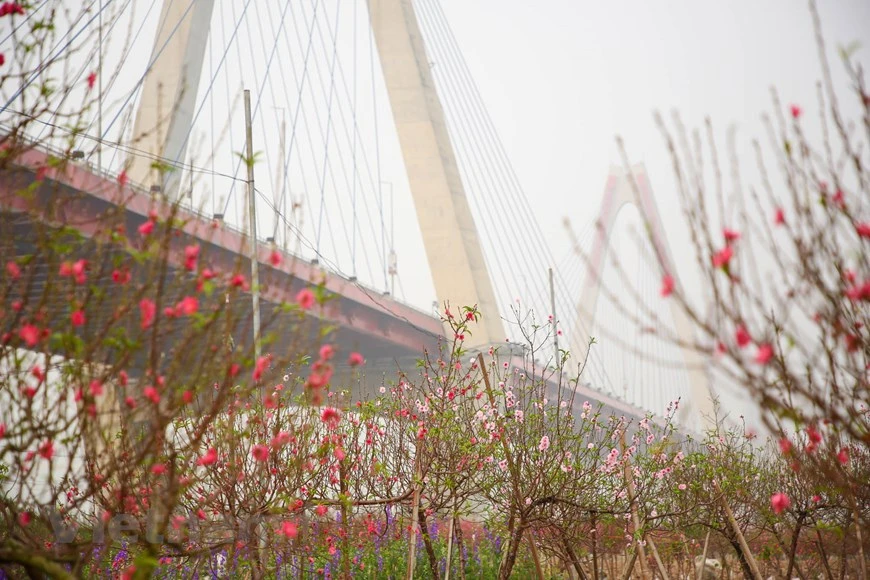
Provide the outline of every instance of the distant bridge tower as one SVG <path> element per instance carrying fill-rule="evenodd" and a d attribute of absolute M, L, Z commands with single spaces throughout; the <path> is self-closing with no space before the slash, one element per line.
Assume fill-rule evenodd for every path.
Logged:
<path fill-rule="evenodd" d="M 603 278 L 603 269 L 610 242 L 610 237 L 619 213 L 627 204 L 636 205 L 651 228 L 651 238 L 668 271 L 679 284 L 658 211 L 644 165 L 635 165 L 630 169 L 639 190 L 639 200 L 634 194 L 629 175 L 621 167 L 611 167 L 597 223 L 593 248 L 589 258 L 588 269 L 578 305 L 578 316 L 572 336 L 571 346 L 573 352 L 586 352 L 586 341 L 592 334 L 596 308 Z M 702 358 L 695 350 L 680 348 L 688 372 L 691 396 L 689 401 L 682 401 L 677 423 L 705 429 L 713 424 L 713 402 L 708 378 Z M 672 299 L 667 301 L 678 338 L 686 344 L 694 344 L 693 328 L 685 312 Z"/>
<path fill-rule="evenodd" d="M 505 334 L 495 295 L 447 129 L 442 106 L 435 87 L 422 37 L 411 0 L 368 0 L 371 21 L 430 269 L 439 303 L 449 302 L 456 313 L 460 306 L 477 306 L 482 316 L 481 322 L 473 327 L 467 346 L 476 347 L 503 341 Z M 206 45 L 213 4 L 212 0 L 193 0 L 193 3 L 165 1 L 152 57 L 154 63 L 146 78 L 134 131 L 137 148 L 178 163 L 183 162 Z M 130 179 L 145 185 L 159 185 L 170 198 L 178 194 L 180 171 L 170 171 L 161 175 L 152 165 L 152 160 L 140 156 L 131 158 Z"/>
<path fill-rule="evenodd" d="M 214 0 L 194 0 L 187 2 L 164 0 L 148 71 L 145 77 L 133 131 L 134 147 L 140 151 L 146 151 L 148 155 L 131 155 L 128 159 L 127 174 L 132 181 L 146 187 L 158 185 L 170 199 L 179 195 L 181 171 L 171 165 L 184 163 L 202 69 L 214 4 Z M 166 167 L 161 167 L 157 159 L 165 160 Z"/>

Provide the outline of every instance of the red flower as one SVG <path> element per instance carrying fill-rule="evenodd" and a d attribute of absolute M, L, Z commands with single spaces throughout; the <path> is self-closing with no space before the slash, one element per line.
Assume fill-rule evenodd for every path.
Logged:
<path fill-rule="evenodd" d="M 115 269 L 112 274 L 113 283 L 114 282 L 122 285 L 128 283 L 131 279 L 131 273 L 127 270 L 121 270 Z"/>
<path fill-rule="evenodd" d="M 102 383 L 98 380 L 92 380 L 89 386 L 89 390 L 92 396 L 96 397 L 103 394 L 103 387 Z"/>
<path fill-rule="evenodd" d="M 269 363 L 269 357 L 263 356 L 257 359 L 253 373 L 253 380 L 258 381 L 261 379 L 264 372 L 268 367 Z"/>
<path fill-rule="evenodd" d="M 291 435 L 285 431 L 281 431 L 270 441 L 270 445 L 276 448 L 285 445 L 291 441 Z"/>
<path fill-rule="evenodd" d="M 31 516 L 29 512 L 21 512 L 18 516 L 18 520 L 19 524 L 23 527 L 27 527 L 30 523 L 31 519 Z"/>
<path fill-rule="evenodd" d="M 4 2 L 0 7 L 0 17 L 6 16 L 11 14 L 24 15 L 24 8 L 17 2 Z"/>
<path fill-rule="evenodd" d="M 85 324 L 85 314 L 83 310 L 79 309 L 71 312 L 71 321 L 74 326 L 81 326 Z"/>
<path fill-rule="evenodd" d="M 138 227 L 138 231 L 141 236 L 148 236 L 153 232 L 155 224 L 154 221 L 148 220 L 142 224 Z"/>
<path fill-rule="evenodd" d="M 274 267 L 278 267 L 282 261 L 282 257 L 280 253 L 275 249 L 273 249 L 269 257 L 270 264 Z"/>
<path fill-rule="evenodd" d="M 143 392 L 144 396 L 150 400 L 155 404 L 159 404 L 160 399 L 160 395 L 156 389 L 153 386 L 149 385 L 144 388 Z"/>
<path fill-rule="evenodd" d="M 45 459 L 50 460 L 53 456 L 54 452 L 54 448 L 52 440 L 45 440 L 40 446 L 38 450 L 39 455 Z"/>
<path fill-rule="evenodd" d="M 813 453 L 818 447 L 822 440 L 822 436 L 820 432 L 816 430 L 812 425 L 807 428 L 807 433 L 809 441 L 805 449 L 807 453 Z"/>
<path fill-rule="evenodd" d="M 714 267 L 719 268 L 727 268 L 733 256 L 733 250 L 731 246 L 726 246 L 721 250 L 714 254 L 712 258 L 712 263 Z"/>
<path fill-rule="evenodd" d="M 774 513 L 778 515 L 790 507 L 791 503 L 789 497 L 785 493 L 779 492 L 773 494 L 770 499 L 772 510 L 773 508 Z"/>
<path fill-rule="evenodd" d="M 792 443 L 786 438 L 781 438 L 779 441 L 779 447 L 781 451 L 784 455 L 788 455 L 792 449 Z"/>
<path fill-rule="evenodd" d="M 253 445 L 251 453 L 255 460 L 262 462 L 268 461 L 269 452 L 269 448 L 264 445 Z"/>
<path fill-rule="evenodd" d="M 86 281 L 86 274 L 87 260 L 81 259 L 75 262 L 72 266 L 72 274 L 75 278 L 77 284 L 82 284 Z"/>
<path fill-rule="evenodd" d="M 358 366 L 364 364 L 364 358 L 360 353 L 356 352 L 351 352 L 348 359 L 348 364 L 353 367 Z"/>
<path fill-rule="evenodd" d="M 117 179 L 117 181 L 120 187 L 125 187 L 128 181 L 128 177 L 126 171 L 127 170 L 123 170 L 118 174 Z"/>
<path fill-rule="evenodd" d="M 30 347 L 35 346 L 39 341 L 41 333 L 36 325 L 26 324 L 20 328 L 19 333 L 20 338 Z"/>
<path fill-rule="evenodd" d="M 143 297 L 139 304 L 141 319 L 140 325 L 143 330 L 147 329 L 153 324 L 156 313 L 156 306 L 153 301 Z"/>
<path fill-rule="evenodd" d="M 189 390 L 185 390 L 182 395 L 182 399 L 185 404 L 190 404 L 193 400 L 194 397 L 192 392 Z"/>
<path fill-rule="evenodd" d="M 801 115 L 802 111 L 801 107 L 793 103 L 790 107 L 790 111 L 791 115 L 794 119 L 798 119 Z"/>
<path fill-rule="evenodd" d="M 321 517 L 327 514 L 329 508 L 325 505 L 318 505 L 315 509 L 315 511 L 316 515 L 321 516 Z"/>
<path fill-rule="evenodd" d="M 189 245 L 185 247 L 185 267 L 188 271 L 192 271 L 196 269 L 196 261 L 197 261 L 200 249 L 198 245 Z"/>
<path fill-rule="evenodd" d="M 243 289 L 241 290 L 248 290 L 248 285 L 244 277 L 240 274 L 236 274 L 231 278 L 230 285 L 233 287 L 238 287 Z"/>
<path fill-rule="evenodd" d="M 341 415 L 339 410 L 335 408 L 331 407 L 327 407 L 322 410 L 321 414 L 321 418 L 322 422 L 326 424 L 330 429 L 335 429 L 338 425 L 340 421 Z"/>
<path fill-rule="evenodd" d="M 870 301 L 870 278 L 862 283 L 850 287 L 845 290 L 845 296 L 849 298 L 850 300 L 855 301 L 861 300 Z"/>
<path fill-rule="evenodd" d="M 842 465 L 846 465 L 849 461 L 849 454 L 848 449 L 844 447 L 838 452 L 837 456 L 838 460 Z"/>
<path fill-rule="evenodd" d="M 737 240 L 740 238 L 740 233 L 736 231 L 732 230 L 728 228 L 723 228 L 723 234 L 726 244 Z"/>
<path fill-rule="evenodd" d="M 662 297 L 667 297 L 671 295 L 673 291 L 674 287 L 674 280 L 672 276 L 666 274 L 662 280 L 662 285 L 660 293 Z"/>
<path fill-rule="evenodd" d="M 151 471 L 152 473 L 156 475 L 160 475 L 164 474 L 167 470 L 166 466 L 163 464 L 159 463 L 152 466 Z"/>
<path fill-rule="evenodd" d="M 5 423 L 0 423 L 0 439 L 2 439 L 5 435 L 6 431 L 6 427 Z"/>
<path fill-rule="evenodd" d="M 20 268 L 16 262 L 10 260 L 6 264 L 6 270 L 10 277 L 14 280 L 19 278 L 21 273 Z"/>
<path fill-rule="evenodd" d="M 180 316 L 184 315 L 189 316 L 195 314 L 198 310 L 198 299 L 191 296 L 186 296 L 176 305 L 175 310 L 176 315 Z"/>
<path fill-rule="evenodd" d="M 326 372 L 313 372 L 308 378 L 306 382 L 306 387 L 314 389 L 318 389 L 322 387 L 328 383 L 330 377 L 328 376 Z"/>
<path fill-rule="evenodd" d="M 751 337 L 746 329 L 744 325 L 740 325 L 737 329 L 735 333 L 735 339 L 739 347 L 743 348 L 748 345 L 751 341 Z"/>
<path fill-rule="evenodd" d="M 88 88 L 92 90 L 96 82 L 97 76 L 96 72 L 92 72 L 88 75 L 87 80 Z"/>
<path fill-rule="evenodd" d="M 123 370 L 122 369 L 119 373 L 119 378 L 120 384 L 125 387 L 128 383 L 129 378 L 127 372 Z"/>
<path fill-rule="evenodd" d="M 322 360 L 330 360 L 333 356 L 335 351 L 333 346 L 329 344 L 325 344 L 320 348 L 319 355 Z"/>
<path fill-rule="evenodd" d="M 214 464 L 217 460 L 218 456 L 217 452 L 215 448 L 209 448 L 206 453 L 206 454 L 199 458 L 196 463 L 199 466 L 205 466 Z"/>
<path fill-rule="evenodd" d="M 0 66 L 3 66 L 5 63 L 5 55 L 2 53 L 0 53 Z"/>
<path fill-rule="evenodd" d="M 340 447 L 336 447 L 333 452 L 334 457 L 339 461 L 341 461 L 345 459 L 346 455 L 345 451 Z"/>
<path fill-rule="evenodd" d="M 856 231 L 860 237 L 865 238 L 870 238 L 870 222 L 865 222 L 863 223 L 857 223 L 855 227 L 856 227 Z"/>
<path fill-rule="evenodd" d="M 297 293 L 295 299 L 296 301 L 303 310 L 307 310 L 314 306 L 316 300 L 313 292 L 309 288 L 304 288 Z"/>
<path fill-rule="evenodd" d="M 774 218 L 774 225 L 782 225 L 785 223 L 784 212 L 782 208 L 776 208 Z"/>
<path fill-rule="evenodd" d="M 759 345 L 755 358 L 755 362 L 762 365 L 766 365 L 772 358 L 774 353 L 772 345 L 768 343 L 763 344 Z"/>
<path fill-rule="evenodd" d="M 285 536 L 287 539 L 291 539 L 296 538 L 298 533 L 298 529 L 296 525 L 292 522 L 288 521 L 283 521 L 280 529 L 276 530 L 276 534 Z"/>

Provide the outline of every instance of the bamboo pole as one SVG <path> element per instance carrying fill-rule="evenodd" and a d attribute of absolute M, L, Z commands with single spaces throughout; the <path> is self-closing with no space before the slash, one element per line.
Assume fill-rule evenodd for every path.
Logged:
<path fill-rule="evenodd" d="M 624 475 L 626 483 L 632 522 L 635 536 L 637 536 L 641 528 L 639 516 L 635 501 L 633 479 L 631 470 L 627 462 L 624 464 Z M 640 557 L 641 577 L 645 580 L 647 577 L 647 558 L 642 538 L 636 537 L 635 540 Z M 624 431 L 620 440 L 623 454 L 626 448 Z"/>
<path fill-rule="evenodd" d="M 634 566 L 638 556 L 638 550 L 634 550 L 625 567 L 622 574 L 622 580 L 630 580 Z"/>
<path fill-rule="evenodd" d="M 704 570 L 706 566 L 706 558 L 708 551 L 709 541 L 711 530 L 708 530 L 706 535 L 703 549 L 702 554 L 701 564 L 700 568 L 696 570 L 696 580 L 702 580 Z"/>
<path fill-rule="evenodd" d="M 449 580 L 451 571 L 451 560 L 453 539 L 456 513 L 456 506 L 454 501 L 454 508 L 451 515 L 448 533 L 448 538 L 446 558 L 445 576 L 444 580 Z"/>
<path fill-rule="evenodd" d="M 415 476 L 413 498 L 413 504 L 409 540 L 407 576 L 406 580 L 413 580 L 414 571 L 418 520 L 419 514 L 420 490 L 421 471 L 419 454 L 416 456 Z"/>
<path fill-rule="evenodd" d="M 536 573 L 538 580 L 544 580 L 544 576 L 542 568 L 538 551 L 534 541 L 532 530 L 530 529 L 527 535 L 533 560 L 535 567 Z"/>
<path fill-rule="evenodd" d="M 755 580 L 763 580 L 760 571 L 743 534 L 738 525 L 729 504 L 725 500 L 724 495 L 717 481 L 713 480 L 713 485 L 718 495 L 719 501 L 725 512 L 727 520 L 738 539 L 743 555 L 747 562 L 751 570 Z"/>

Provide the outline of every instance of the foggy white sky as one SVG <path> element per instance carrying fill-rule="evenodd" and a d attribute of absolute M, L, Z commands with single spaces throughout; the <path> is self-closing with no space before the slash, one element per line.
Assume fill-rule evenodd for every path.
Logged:
<path fill-rule="evenodd" d="M 707 115 L 719 129 L 723 154 L 727 127 L 733 123 L 739 132 L 745 166 L 751 165 L 750 138 L 763 135 L 760 114 L 771 109 L 770 87 L 776 87 L 783 102 L 803 105 L 810 128 L 818 126 L 815 82 L 821 78 L 808 3 L 797 0 L 737 0 L 725 2 L 672 1 L 665 3 L 637 1 L 604 2 L 489 0 L 441 0 L 513 162 L 554 248 L 567 249 L 560 219 L 567 214 L 577 223 L 595 218 L 610 164 L 620 164 L 613 136 L 622 135 L 633 162 L 645 162 L 674 252 L 687 245 L 680 232 L 670 161 L 652 119 L 652 111 L 678 111 L 688 127 L 700 127 Z M 835 48 L 857 40 L 863 45 L 857 56 L 866 63 L 870 58 L 870 3 L 863 0 L 820 0 L 819 7 L 835 80 L 846 86 Z"/>

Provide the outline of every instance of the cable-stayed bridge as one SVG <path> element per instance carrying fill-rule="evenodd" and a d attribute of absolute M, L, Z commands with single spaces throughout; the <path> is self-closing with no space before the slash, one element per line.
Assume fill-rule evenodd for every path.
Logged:
<path fill-rule="evenodd" d="M 28 123 L 27 136 L 37 142 L 2 185 L 3 236 L 26 241 L 29 225 L 15 206 L 14 190 L 32 180 L 48 154 L 71 158 L 70 171 L 53 176 L 43 195 L 86 193 L 68 218 L 91 216 L 119 201 L 118 173 L 128 174 L 131 183 L 122 189 L 131 231 L 144 221 L 153 198 L 183 199 L 191 218 L 190 239 L 213 239 L 208 254 L 224 265 L 247 255 L 248 214 L 243 89 L 251 92 L 252 139 L 257 156 L 254 192 L 261 276 L 285 280 L 288 296 L 263 296 L 265 309 L 324 276 L 326 288 L 339 297 L 324 316 L 339 327 L 339 343 L 363 352 L 373 368 L 383 368 L 433 347 L 444 332 L 438 314 L 443 304 L 478 305 L 484 317 L 469 346 L 521 344 L 535 326 L 549 337 L 538 356 L 552 360 L 555 344 L 584 355 L 588 336 L 596 336 L 583 377 L 584 393 L 623 413 L 662 412 L 667 402 L 679 397 L 706 413 L 708 386 L 696 360 L 637 326 L 639 304 L 657 302 L 661 273 L 651 270 L 622 226 L 639 226 L 619 209 L 637 204 L 658 223 L 650 186 L 642 168 L 636 168 L 639 199 L 620 170 L 610 171 L 600 212 L 598 195 L 578 194 L 579 224 L 588 224 L 577 238 L 590 260 L 571 254 L 559 261 L 548 246 L 534 203 L 522 188 L 438 0 L 344 0 L 293 2 L 248 2 L 95 0 L 57 29 L 48 58 L 61 61 L 71 51 L 69 91 L 62 91 Z M 0 122 L 13 126 L 27 111 L 21 108 L 29 86 L 39 86 L 48 70 L 24 79 L 21 88 L 5 97 Z M 23 31 L 54 4 L 45 0 L 13 23 Z M 687 325 L 667 309 L 662 322 L 685 334 Z M 270 267 L 267 257 L 273 248 L 285 253 L 281 268 Z M 670 256 L 659 224 L 655 251 Z M 614 296 L 609 288 L 633 287 L 632 295 Z M 1 48 L 10 53 L 16 35 L 8 35 Z M 69 119 L 89 103 L 73 129 Z M 613 268 L 607 256 L 620 255 L 620 268 Z"/>

